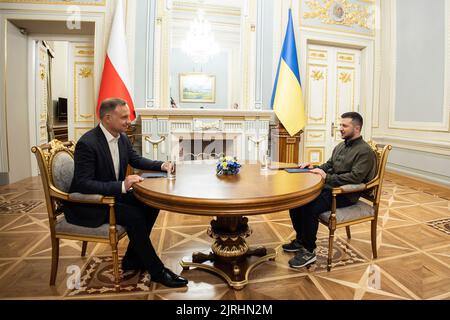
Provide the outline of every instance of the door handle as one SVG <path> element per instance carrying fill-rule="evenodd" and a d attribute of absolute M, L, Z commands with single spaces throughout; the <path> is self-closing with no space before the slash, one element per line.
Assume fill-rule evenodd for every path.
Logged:
<path fill-rule="evenodd" d="M 337 127 L 334 123 L 333 121 L 331 124 L 331 137 L 334 137 L 335 130 Z"/>

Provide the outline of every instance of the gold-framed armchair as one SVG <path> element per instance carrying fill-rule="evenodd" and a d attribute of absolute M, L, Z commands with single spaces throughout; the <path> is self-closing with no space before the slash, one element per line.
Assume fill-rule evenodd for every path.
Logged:
<path fill-rule="evenodd" d="M 318 221 L 328 227 L 329 231 L 328 260 L 327 258 L 327 271 L 331 270 L 332 265 L 333 245 L 335 230 L 342 227 L 346 228 L 347 239 L 351 239 L 350 225 L 371 221 L 371 242 L 373 257 L 375 260 L 377 257 L 377 246 L 376 242 L 378 213 L 382 186 L 388 155 L 393 146 L 389 145 L 380 145 L 370 141 L 369 142 L 376 155 L 377 161 L 377 167 L 376 176 L 369 182 L 365 184 L 351 184 L 338 187 L 332 189 L 332 205 L 331 210 L 320 214 Z M 362 193 L 361 197 L 369 201 L 369 203 L 360 200 L 355 204 L 351 206 L 340 208 L 336 208 L 336 197 L 343 194 L 354 193 Z"/>
<path fill-rule="evenodd" d="M 50 285 L 55 285 L 59 258 L 59 239 L 81 240 L 82 244 L 81 256 L 85 256 L 88 242 L 93 242 L 108 243 L 111 245 L 113 261 L 113 269 L 115 280 L 114 286 L 117 291 L 120 289 L 120 281 L 118 251 L 118 241 L 127 235 L 124 227 L 116 224 L 115 210 L 114 209 L 115 201 L 114 197 L 111 197 L 94 194 L 68 193 L 74 172 L 74 151 L 75 145 L 72 141 L 64 142 L 54 139 L 50 143 L 32 147 L 31 151 L 35 154 L 38 164 L 41 178 L 44 190 L 49 222 L 52 247 L 52 259 L 51 268 Z M 63 208 L 64 202 L 69 202 L 89 204 L 95 204 L 109 206 L 109 223 L 104 224 L 96 228 L 89 228 L 71 224 L 66 221 L 63 212 Z"/>

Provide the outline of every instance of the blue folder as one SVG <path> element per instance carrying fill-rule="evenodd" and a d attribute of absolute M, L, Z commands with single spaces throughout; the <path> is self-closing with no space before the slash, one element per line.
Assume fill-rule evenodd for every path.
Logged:
<path fill-rule="evenodd" d="M 143 178 L 154 178 L 167 177 L 167 173 L 165 172 L 147 172 L 149 173 L 144 173 L 140 176 Z"/>
<path fill-rule="evenodd" d="M 299 173 L 310 172 L 311 169 L 303 168 L 304 169 L 300 168 L 288 168 L 284 169 L 284 170 L 290 173 Z"/>

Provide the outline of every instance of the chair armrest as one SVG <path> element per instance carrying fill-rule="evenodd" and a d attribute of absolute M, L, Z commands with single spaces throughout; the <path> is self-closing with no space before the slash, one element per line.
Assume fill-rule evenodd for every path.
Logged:
<path fill-rule="evenodd" d="M 115 205 L 115 198 L 111 196 L 105 196 L 97 194 L 92 194 L 70 193 L 70 194 L 62 192 L 50 185 L 50 196 L 56 198 L 60 200 L 72 202 L 77 203 L 98 204 L 111 205 Z"/>
<path fill-rule="evenodd" d="M 96 204 L 110 204 L 114 205 L 115 203 L 115 198 L 110 196 L 105 196 L 98 194 L 89 194 L 75 193 L 71 193 L 67 196 L 69 196 L 69 201 L 74 202 L 78 202 Z"/>
<path fill-rule="evenodd" d="M 349 193 L 360 192 L 366 190 L 367 188 L 366 184 L 360 183 L 362 184 L 349 184 L 338 187 L 332 188 L 332 193 L 335 194 L 342 194 Z"/>
<path fill-rule="evenodd" d="M 74 193 L 70 193 L 69 195 L 68 193 L 69 199 L 69 200 L 74 201 L 80 201 L 97 202 L 101 202 L 103 196 L 99 194 L 90 194 Z"/>

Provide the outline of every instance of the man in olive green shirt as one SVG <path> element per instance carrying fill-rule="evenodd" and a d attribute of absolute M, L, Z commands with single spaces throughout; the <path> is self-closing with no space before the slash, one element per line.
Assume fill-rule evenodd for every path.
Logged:
<path fill-rule="evenodd" d="M 363 121 L 361 115 L 355 112 L 346 112 L 341 117 L 340 131 L 344 141 L 337 145 L 333 151 L 331 158 L 325 163 L 320 166 L 313 166 L 308 163 L 302 164 L 300 168 L 310 168 L 313 173 L 320 174 L 325 181 L 325 185 L 320 195 L 313 201 L 303 206 L 290 210 L 290 215 L 293 226 L 296 232 L 296 238 L 289 243 L 282 246 L 284 251 L 289 252 L 296 252 L 296 256 L 289 260 L 289 265 L 294 268 L 300 268 L 316 261 L 316 256 L 314 251 L 316 247 L 316 237 L 319 223 L 318 218 L 321 213 L 331 210 L 332 197 L 331 188 L 349 184 L 356 184 L 369 182 L 376 175 L 376 159 L 375 154 L 371 147 L 362 139 L 361 132 Z M 349 206 L 354 204 L 358 201 L 360 194 L 349 194 L 337 196 L 336 200 L 338 208 Z"/>

